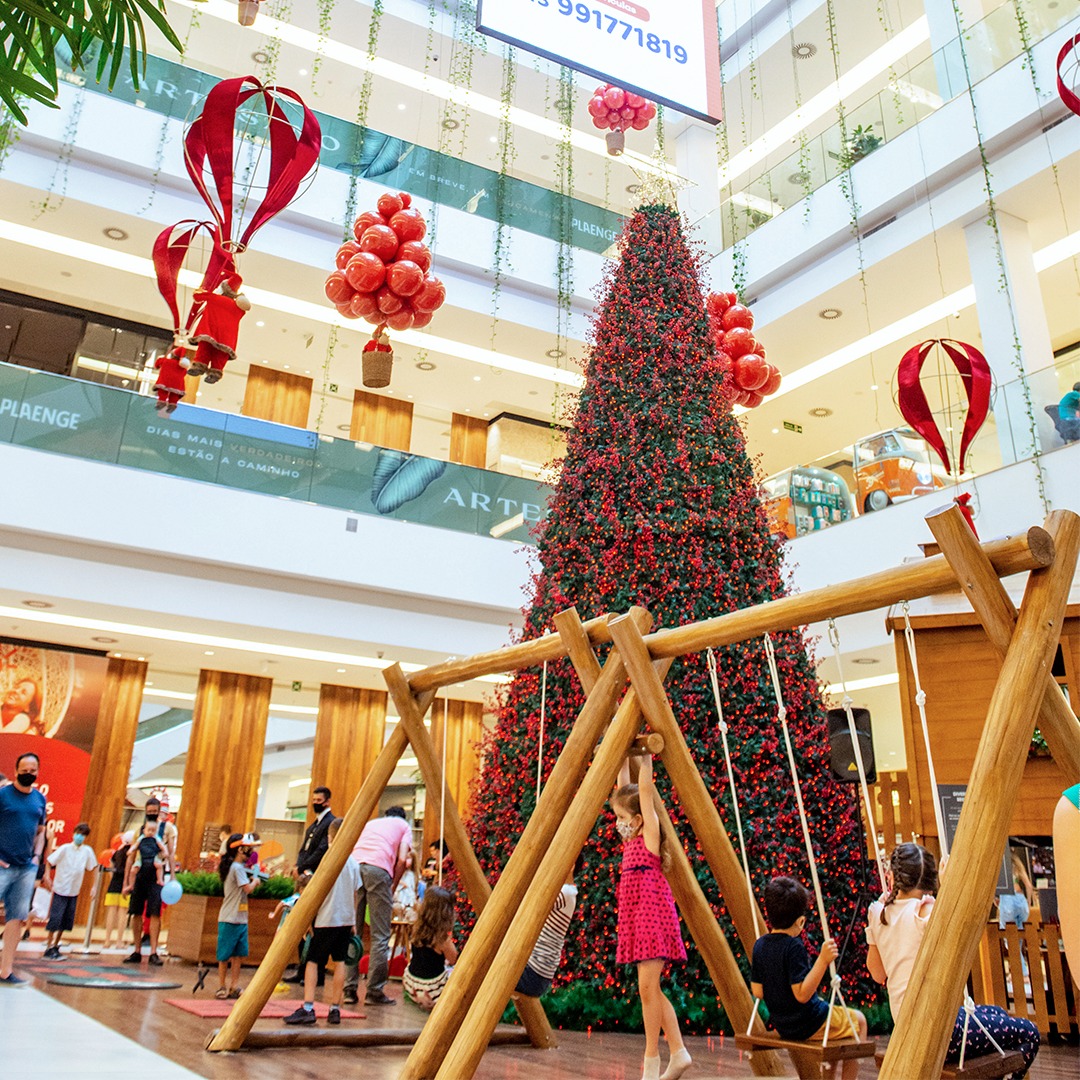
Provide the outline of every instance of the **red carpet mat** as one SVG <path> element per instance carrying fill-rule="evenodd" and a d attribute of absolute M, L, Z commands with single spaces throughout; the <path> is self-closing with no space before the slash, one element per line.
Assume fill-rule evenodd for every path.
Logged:
<path fill-rule="evenodd" d="M 181 998 L 166 999 L 166 1003 L 201 1018 L 221 1019 L 228 1017 L 237 1000 Z M 267 1019 L 281 1019 L 293 1012 L 301 1003 L 296 1000 L 269 1000 L 258 1016 Z M 366 1014 L 350 1008 L 341 1008 L 341 1019 L 366 1019 Z M 325 1020 L 328 1014 L 328 1006 L 321 1002 L 316 1002 L 314 1007 L 319 1020 Z"/>

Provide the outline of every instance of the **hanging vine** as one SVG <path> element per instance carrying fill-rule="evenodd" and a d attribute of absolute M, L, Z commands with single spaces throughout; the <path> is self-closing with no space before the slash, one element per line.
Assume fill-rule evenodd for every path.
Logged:
<path fill-rule="evenodd" d="M 1009 282 L 989 159 L 982 133 L 977 100 L 974 94 L 962 14 L 957 0 L 952 0 L 956 22 L 961 31 L 958 40 L 978 146 L 987 204 L 987 225 L 992 229 L 999 274 L 999 290 L 1004 296 L 1008 309 L 1013 338 L 1013 364 L 1022 395 L 1040 499 L 1047 513 L 1051 508 L 1046 488 L 1045 477 L 1041 462 L 1042 453 L 1037 423 L 1024 361 L 1023 348 L 1020 339 L 1015 306 Z"/>
<path fill-rule="evenodd" d="M 511 109 L 514 99 L 516 84 L 516 56 L 514 48 L 508 46 L 503 61 L 498 136 L 500 159 L 494 200 L 496 219 L 492 265 L 493 271 L 491 349 L 495 349 L 498 324 L 499 299 L 504 275 L 510 267 L 507 257 L 507 244 L 509 237 L 508 208 L 509 177 L 516 159 L 513 125 L 511 121 Z"/>
<path fill-rule="evenodd" d="M 811 209 L 811 197 L 814 191 L 808 138 L 805 125 L 801 125 L 798 134 L 799 149 L 797 162 L 798 174 L 803 194 L 803 210 L 804 222 L 808 220 Z M 800 113 L 803 103 L 799 73 L 799 64 L 796 54 L 795 24 L 791 5 L 787 4 L 788 32 L 795 97 L 795 111 Z"/>
<path fill-rule="evenodd" d="M 322 381 L 319 408 L 315 423 L 315 431 L 321 434 L 327 399 L 330 393 L 331 379 L 331 366 L 339 340 L 339 329 L 338 325 L 332 325 L 329 332 L 327 346 L 321 370 Z"/>
<path fill-rule="evenodd" d="M 313 93 L 318 94 L 316 83 L 325 56 L 324 51 L 332 29 L 333 12 L 336 6 L 336 0 L 317 0 L 317 14 L 318 36 L 311 72 L 311 89 Z"/>
<path fill-rule="evenodd" d="M 76 140 L 86 97 L 85 78 L 76 72 L 65 73 L 65 81 L 78 87 L 71 104 L 55 166 L 43 199 L 32 204 L 35 210 L 34 219 L 40 218 L 44 213 L 57 211 L 64 204 L 68 187 L 71 162 L 74 156 Z"/>
<path fill-rule="evenodd" d="M 557 320 L 557 367 L 568 346 L 574 287 L 574 263 L 572 198 L 575 190 L 573 166 L 572 130 L 575 98 L 573 70 L 560 66 L 558 96 L 555 103 L 556 111 L 561 127 L 555 158 L 559 198 L 556 213 L 556 232 L 558 244 L 556 263 Z M 560 384 L 556 384 L 553 407 L 553 419 L 557 424 L 560 420 Z"/>
<path fill-rule="evenodd" d="M 354 122 L 357 130 L 356 145 L 357 160 L 351 172 L 345 208 L 343 226 L 343 238 L 348 239 L 352 234 L 352 225 L 356 216 L 360 168 L 367 132 L 367 120 L 373 85 L 373 73 L 370 66 L 365 71 L 360 89 L 356 116 Z M 369 64 L 374 61 L 377 55 L 379 36 L 384 9 L 383 0 L 373 0 L 371 17 L 369 22 L 366 53 Z"/>

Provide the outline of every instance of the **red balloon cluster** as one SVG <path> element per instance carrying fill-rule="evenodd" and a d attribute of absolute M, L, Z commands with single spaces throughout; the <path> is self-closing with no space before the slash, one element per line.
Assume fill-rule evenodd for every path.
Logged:
<path fill-rule="evenodd" d="M 596 89 L 588 104 L 588 111 L 596 127 L 605 130 L 624 132 L 630 129 L 643 130 L 656 115 L 657 110 L 655 104 L 638 95 L 611 84 L 604 84 Z"/>
<path fill-rule="evenodd" d="M 426 224 L 421 214 L 411 207 L 411 197 L 406 193 L 385 193 L 379 198 L 376 211 L 367 211 L 358 216 L 353 227 L 354 239 L 346 241 L 338 250 L 335 269 L 325 282 L 325 294 L 344 317 L 363 318 L 373 325 L 385 325 L 397 331 L 428 326 L 435 311 L 445 302 L 446 290 L 442 282 L 429 274 L 432 262 L 431 250 L 422 242 L 426 232 Z"/>
<path fill-rule="evenodd" d="M 764 398 L 776 392 L 780 385 L 782 376 L 778 368 L 767 362 L 764 346 L 757 342 L 752 332 L 754 318 L 748 307 L 738 303 L 735 292 L 709 294 L 706 303 L 713 342 L 726 369 L 730 370 L 733 387 L 732 404 L 752 408 L 761 404 Z"/>

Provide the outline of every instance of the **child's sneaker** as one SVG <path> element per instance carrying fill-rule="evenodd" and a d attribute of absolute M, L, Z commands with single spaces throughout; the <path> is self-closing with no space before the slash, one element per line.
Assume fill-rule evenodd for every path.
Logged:
<path fill-rule="evenodd" d="M 316 1024 L 317 1020 L 314 1010 L 305 1008 L 301 1005 L 295 1011 L 284 1018 L 285 1025 L 312 1025 Z"/>
<path fill-rule="evenodd" d="M 341 1022 L 341 1016 L 339 1007 L 335 1006 L 331 1006 L 329 1010 L 327 1021 L 329 1025 L 339 1025 Z"/>

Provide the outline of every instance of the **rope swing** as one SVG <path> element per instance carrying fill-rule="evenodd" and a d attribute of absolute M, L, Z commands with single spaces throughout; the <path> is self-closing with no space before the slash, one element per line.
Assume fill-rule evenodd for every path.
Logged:
<path fill-rule="evenodd" d="M 439 827 L 439 853 L 437 879 L 437 883 L 441 888 L 443 881 L 443 869 L 445 858 L 444 848 L 445 842 L 445 812 L 447 785 L 447 745 L 448 723 L 448 697 L 443 697 L 444 709 L 442 739 L 440 818 Z"/>
<path fill-rule="evenodd" d="M 544 660 L 542 671 L 541 694 L 537 770 L 536 781 L 536 802 L 538 803 L 541 795 L 542 783 L 543 756 L 546 714 L 546 696 L 548 665 L 548 661 Z"/>
<path fill-rule="evenodd" d="M 807 855 L 818 913 L 825 939 L 831 936 L 812 843 L 787 717 L 773 643 L 770 634 L 765 634 L 764 639 L 765 651 L 777 707 L 777 717 L 781 726 Z M 840 979 L 834 961 L 829 964 L 831 987 L 829 1002 L 829 1013 L 822 1042 L 823 1048 L 827 1047 L 831 1023 L 832 1009 L 838 997 L 842 1007 L 847 1008 L 840 986 Z M 756 1010 L 756 1005 L 746 1034 L 751 1033 Z"/>

